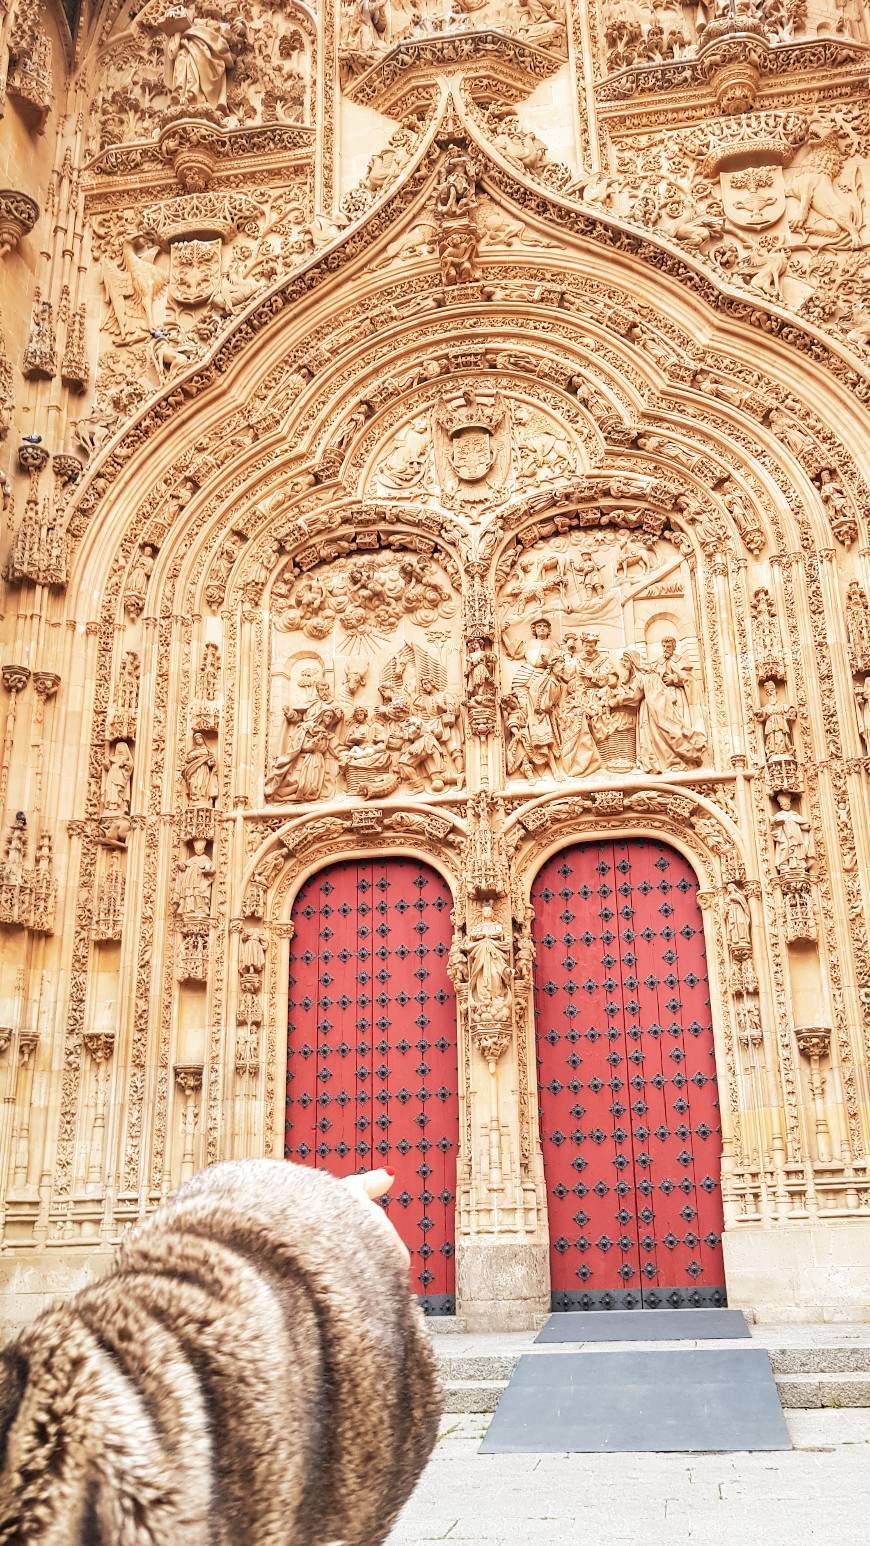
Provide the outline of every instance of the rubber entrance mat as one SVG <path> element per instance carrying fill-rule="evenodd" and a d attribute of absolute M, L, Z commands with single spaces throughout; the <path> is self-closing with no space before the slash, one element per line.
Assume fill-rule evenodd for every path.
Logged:
<path fill-rule="evenodd" d="M 678 1309 L 674 1310 L 652 1310 L 556 1313 L 551 1315 L 536 1338 L 536 1343 L 585 1342 L 605 1342 L 703 1340 L 749 1338 L 750 1332 L 742 1312 L 723 1309 Z"/>
<path fill-rule="evenodd" d="M 533 1354 L 522 1357 L 499 1403 L 481 1448 L 482 1453 L 720 1452 L 788 1450 L 791 1446 L 767 1354 L 764 1349 L 709 1349 Z"/>

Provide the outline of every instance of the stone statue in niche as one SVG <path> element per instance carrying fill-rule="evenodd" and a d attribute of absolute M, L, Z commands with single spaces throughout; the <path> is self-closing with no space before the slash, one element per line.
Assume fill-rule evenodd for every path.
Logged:
<path fill-rule="evenodd" d="M 777 809 L 771 820 L 774 843 L 774 861 L 778 872 L 782 875 L 806 875 L 810 863 L 815 856 L 815 846 L 810 822 L 794 809 L 792 793 L 780 792 L 775 796 Z"/>
<path fill-rule="evenodd" d="M 104 763 L 105 776 L 103 800 L 104 813 L 128 814 L 130 809 L 132 777 L 134 762 L 131 750 L 126 741 L 118 741 Z"/>
<path fill-rule="evenodd" d="M 503 653 L 515 664 L 507 695 L 502 699 L 509 776 L 582 778 L 608 768 L 618 771 L 640 766 L 650 772 L 682 771 L 702 763 L 707 744 L 689 638 L 682 644 L 658 622 L 665 597 L 669 623 L 683 617 L 687 635 L 692 625 L 683 557 L 670 541 L 602 530 L 557 534 L 517 554 L 514 561 L 502 565 L 500 596 Z"/>
<path fill-rule="evenodd" d="M 125 609 L 133 619 L 138 618 L 144 609 L 150 578 L 156 562 L 155 549 L 149 545 L 144 545 L 140 550 L 129 575 L 124 598 Z"/>
<path fill-rule="evenodd" d="M 796 710 L 791 705 L 779 704 L 776 681 L 768 681 L 763 684 L 764 703 L 755 713 L 756 718 L 762 726 L 766 757 L 768 761 L 785 758 L 792 759 L 794 755 L 794 746 L 791 726 L 797 718 Z"/>
<path fill-rule="evenodd" d="M 217 769 L 217 760 L 201 732 L 194 732 L 191 747 L 185 759 L 181 772 L 186 789 L 190 807 L 208 808 L 213 807 L 219 792 Z"/>
<path fill-rule="evenodd" d="M 230 25 L 211 19 L 197 19 L 193 11 L 175 3 L 166 10 L 161 28 L 166 37 L 164 59 L 165 83 L 171 105 L 189 109 L 206 108 L 224 115 L 227 111 L 227 78 L 236 61 L 230 41 L 246 39 L 244 22 L 239 18 Z"/>
<path fill-rule="evenodd" d="M 206 853 L 206 842 L 202 838 L 193 841 L 193 852 L 184 862 L 177 877 L 174 898 L 176 910 L 182 920 L 208 920 L 211 908 L 212 885 L 216 872 L 211 860 Z"/>
<path fill-rule="evenodd" d="M 726 896 L 726 923 L 729 952 L 734 959 L 742 959 L 751 954 L 751 918 L 748 900 L 743 892 L 733 883 L 728 885 Z"/>
<path fill-rule="evenodd" d="M 481 919 L 470 928 L 468 936 L 468 978 L 471 1002 L 476 1009 L 494 1017 L 504 1016 L 509 1010 L 511 986 L 510 948 L 504 927 L 494 916 L 492 904 L 487 902 L 483 905 Z"/>

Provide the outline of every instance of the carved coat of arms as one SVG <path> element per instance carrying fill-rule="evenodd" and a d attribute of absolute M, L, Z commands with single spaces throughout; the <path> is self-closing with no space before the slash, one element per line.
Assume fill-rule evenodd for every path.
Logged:
<path fill-rule="evenodd" d="M 740 170 L 720 173 L 720 184 L 724 209 L 730 221 L 736 226 L 751 230 L 764 230 L 777 223 L 786 212 L 786 191 L 782 167 L 778 165 L 749 166 Z"/>
<path fill-rule="evenodd" d="M 466 391 L 460 404 L 453 406 L 443 399 L 438 403 L 433 418 L 433 435 L 436 467 L 442 492 L 447 497 L 481 502 L 490 501 L 501 494 L 509 481 L 512 464 L 512 439 L 509 406 L 498 393 L 489 401 L 481 400 L 472 391 Z"/>
<path fill-rule="evenodd" d="M 180 305 L 191 306 L 201 305 L 211 300 L 220 287 L 222 276 L 222 244 L 220 238 L 206 240 L 198 239 L 173 242 L 170 248 L 170 274 L 169 287 L 172 298 Z"/>

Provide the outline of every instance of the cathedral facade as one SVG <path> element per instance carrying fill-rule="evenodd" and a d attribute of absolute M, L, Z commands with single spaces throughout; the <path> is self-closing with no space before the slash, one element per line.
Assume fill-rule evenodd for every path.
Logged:
<path fill-rule="evenodd" d="M 345 1172 L 389 1164 L 399 1175 L 389 1210 L 412 1250 L 414 1289 L 432 1315 L 457 1312 L 469 1327 L 528 1327 L 547 1310 L 726 1303 L 781 1322 L 870 1316 L 870 471 L 865 424 L 870 385 L 870 8 L 864 0 L 110 0 L 68 11 L 40 0 L 0 8 L 0 419 L 2 607 L 0 626 L 0 1284 L 10 1325 L 99 1271 L 120 1233 L 198 1169 L 226 1158 L 272 1155 Z"/>

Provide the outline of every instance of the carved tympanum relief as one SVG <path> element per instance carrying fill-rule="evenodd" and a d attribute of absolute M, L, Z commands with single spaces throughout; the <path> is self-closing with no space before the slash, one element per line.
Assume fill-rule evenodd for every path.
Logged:
<path fill-rule="evenodd" d="M 240 6 L 220 0 L 191 0 L 190 4 L 151 0 L 136 15 L 132 25 L 107 45 L 102 59 L 89 120 L 91 155 L 110 146 L 149 139 L 174 117 L 193 114 L 227 129 L 258 123 L 308 123 L 311 109 L 311 21 L 304 11 L 291 0 L 273 6 L 250 0 Z"/>
<path fill-rule="evenodd" d="M 497 30 L 543 51 L 564 53 L 567 46 L 564 0 L 414 0 L 342 0 L 339 42 L 342 79 L 346 85 L 365 72 L 397 46 L 470 33 Z"/>
<path fill-rule="evenodd" d="M 716 24 L 729 23 L 734 33 L 754 36 L 773 46 L 820 38 L 855 39 L 865 36 L 859 8 L 840 0 L 755 0 L 704 0 L 699 4 L 673 0 L 602 0 L 609 67 L 614 71 L 639 64 L 659 64 L 693 57 L 720 34 Z"/>
<path fill-rule="evenodd" d="M 583 469 L 584 456 L 572 435 L 551 411 L 499 389 L 483 377 L 459 390 L 440 392 L 391 435 L 383 450 L 376 452 L 367 484 L 373 495 L 388 498 L 411 497 L 435 509 L 455 510 L 471 518 L 519 493 L 532 492 L 571 478 Z M 499 362 L 502 370 L 521 367 L 521 362 L 504 353 Z"/>
<path fill-rule="evenodd" d="M 455 646 L 461 616 L 455 582 L 427 544 L 402 545 L 400 539 L 373 552 L 348 554 L 303 571 L 288 563 L 279 574 L 272 590 L 271 736 L 265 792 L 270 803 L 305 802 L 346 794 L 368 799 L 390 795 L 399 790 L 439 792 L 464 785 L 461 660 Z"/>
<path fill-rule="evenodd" d="M 692 575 L 684 557 L 671 540 L 624 531 L 583 530 L 542 541 L 520 552 L 503 569 L 498 595 L 504 682 L 502 706 L 505 728 L 508 777 L 582 777 L 608 769 L 625 771 L 637 767 L 656 774 L 695 767 L 705 762 L 708 749 Z"/>

